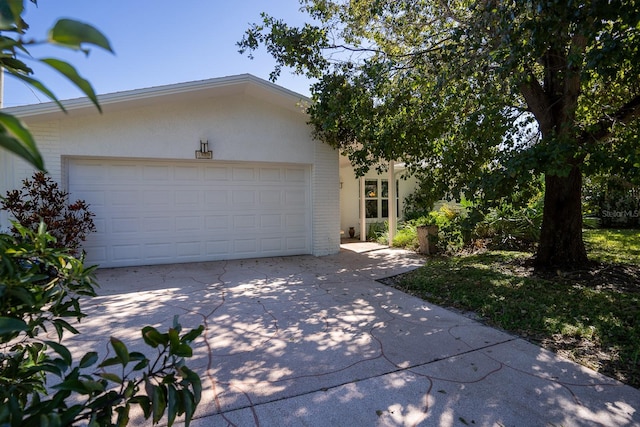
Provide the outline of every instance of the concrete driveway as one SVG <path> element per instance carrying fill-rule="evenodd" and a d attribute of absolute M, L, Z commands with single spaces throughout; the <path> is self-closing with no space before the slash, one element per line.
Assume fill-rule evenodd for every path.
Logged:
<path fill-rule="evenodd" d="M 425 259 L 405 251 L 357 245 L 336 255 L 324 257 L 303 256 L 99 270 L 100 296 L 84 302 L 89 317 L 81 323 L 82 335 L 68 342 L 79 351 L 94 349 L 106 353 L 108 337 L 114 335 L 128 343 L 132 350 L 142 351 L 140 329 L 148 323 L 166 331 L 176 313 L 185 329 L 205 324 L 205 335 L 195 342 L 195 355 L 187 363 L 201 375 L 205 391 L 192 426 L 537 426 L 640 426 L 640 391 L 582 367 L 520 339 L 378 283 L 375 279 L 391 276 L 420 266 Z"/>

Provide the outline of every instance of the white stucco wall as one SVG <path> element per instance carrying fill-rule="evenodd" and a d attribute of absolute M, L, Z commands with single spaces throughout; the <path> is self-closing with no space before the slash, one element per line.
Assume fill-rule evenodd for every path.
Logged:
<path fill-rule="evenodd" d="M 214 159 L 198 161 L 226 161 L 292 163 L 312 166 L 311 192 L 313 199 L 313 253 L 319 256 L 339 251 L 339 216 L 338 153 L 322 143 L 312 140 L 306 117 L 300 110 L 284 107 L 247 94 L 233 94 L 192 100 L 186 99 L 133 108 L 109 108 L 103 115 L 96 112 L 76 114 L 72 111 L 65 117 L 44 120 L 34 117 L 23 119 L 32 131 L 45 160 L 45 164 L 52 177 L 65 187 L 65 159 L 69 157 L 98 157 L 193 160 L 202 140 L 207 140 Z M 8 190 L 19 187 L 22 179 L 31 176 L 33 169 L 15 156 L 0 150 L 0 166 L 4 166 L 0 178 L 0 190 L 3 194 Z M 0 217 L 0 227 L 8 227 L 7 217 Z"/>

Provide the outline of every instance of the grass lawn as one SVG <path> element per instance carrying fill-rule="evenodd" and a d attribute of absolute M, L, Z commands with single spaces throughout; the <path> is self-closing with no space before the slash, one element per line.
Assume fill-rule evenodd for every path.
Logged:
<path fill-rule="evenodd" d="M 395 279 L 393 285 L 405 291 L 437 304 L 475 313 L 483 318 L 486 323 L 517 334 L 529 340 L 559 353 L 577 362 L 640 389 L 640 230 L 590 230 L 585 233 L 585 242 L 592 259 L 601 263 L 589 270 L 569 275 L 550 275 L 542 277 L 534 274 L 527 262 L 532 253 L 492 251 L 477 254 L 431 258 L 424 267 Z"/>

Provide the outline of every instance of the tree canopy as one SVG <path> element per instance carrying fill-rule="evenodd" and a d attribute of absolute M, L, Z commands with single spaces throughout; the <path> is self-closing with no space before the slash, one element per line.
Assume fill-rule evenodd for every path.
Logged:
<path fill-rule="evenodd" d="M 276 78 L 284 67 L 293 67 L 294 71 L 318 79 L 312 87 L 313 104 L 308 108 L 314 135 L 345 153 L 360 173 L 385 160 L 401 160 L 415 170 L 422 170 L 440 195 L 466 193 L 468 197 L 495 200 L 543 175 L 545 179 L 545 210 L 537 262 L 540 267 L 584 264 L 587 260 L 581 233 L 580 187 L 583 173 L 610 171 L 640 177 L 640 148 L 638 133 L 640 122 L 640 2 L 633 0 L 586 1 L 538 0 L 515 1 L 481 0 L 353 0 L 349 1 L 301 0 L 302 9 L 309 14 L 310 23 L 298 28 L 263 13 L 262 22 L 251 25 L 238 45 L 243 53 L 265 46 L 277 61 L 271 78 Z"/>

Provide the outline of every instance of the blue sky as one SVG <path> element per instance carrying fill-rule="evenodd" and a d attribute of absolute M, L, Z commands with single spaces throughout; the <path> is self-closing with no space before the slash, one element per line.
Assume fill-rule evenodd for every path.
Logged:
<path fill-rule="evenodd" d="M 48 47 L 33 47 L 29 50 L 34 58 L 54 57 L 66 60 L 76 67 L 80 74 L 89 80 L 98 94 L 247 73 L 266 79 L 273 69 L 274 61 L 263 48 L 253 61 L 237 52 L 236 44 L 242 37 L 249 24 L 260 20 L 259 14 L 264 11 L 291 24 L 302 24 L 307 16 L 299 11 L 299 0 L 185 0 L 179 1 L 157 0 L 39 0 L 37 8 L 26 0 L 27 12 L 23 17 L 30 26 L 29 37 L 41 40 L 58 18 L 71 18 L 92 24 L 108 37 L 115 52 L 115 56 L 94 47 L 87 58 L 83 53 Z M 8 107 L 49 101 L 44 95 L 33 91 L 17 80 L 7 76 L 5 80 L 4 105 Z M 41 79 L 61 100 L 82 96 L 71 84 L 47 69 L 30 63 L 36 72 L 35 77 Z M 288 70 L 284 70 L 276 83 L 308 96 L 310 82 L 303 77 L 292 75 Z"/>

